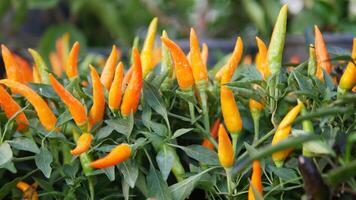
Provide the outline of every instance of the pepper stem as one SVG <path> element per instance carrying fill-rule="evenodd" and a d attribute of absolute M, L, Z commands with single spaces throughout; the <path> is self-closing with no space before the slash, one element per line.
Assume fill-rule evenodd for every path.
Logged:
<path fill-rule="evenodd" d="M 238 132 L 234 132 L 236 133 L 231 133 L 232 141 L 233 148 L 234 154 L 235 157 L 237 146 L 237 142 L 239 134 Z"/>
<path fill-rule="evenodd" d="M 254 132 L 253 145 L 255 145 L 259 138 L 259 122 L 260 116 L 261 114 L 259 110 L 252 110 L 251 112 L 253 120 L 254 126 Z"/>
<path fill-rule="evenodd" d="M 227 179 L 228 195 L 230 197 L 232 197 L 233 193 L 233 189 L 232 174 L 232 169 L 231 167 L 229 168 L 224 168 L 226 173 Z"/>
<path fill-rule="evenodd" d="M 206 91 L 205 87 L 201 87 L 203 88 L 199 89 L 200 96 L 202 104 L 203 118 L 204 126 L 207 132 L 210 132 L 210 128 L 209 115 L 207 102 L 207 98 Z"/>

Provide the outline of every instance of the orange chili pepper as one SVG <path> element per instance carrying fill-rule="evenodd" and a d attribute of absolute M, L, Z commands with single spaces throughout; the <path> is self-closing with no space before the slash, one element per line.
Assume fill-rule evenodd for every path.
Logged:
<path fill-rule="evenodd" d="M 152 66 L 153 69 L 157 64 L 159 64 L 161 61 L 161 56 L 162 58 L 161 53 L 162 52 L 161 48 L 158 47 L 158 48 L 153 49 L 151 62 Z"/>
<path fill-rule="evenodd" d="M 154 66 L 152 61 L 153 61 L 152 57 L 153 51 L 152 53 L 154 46 L 154 42 L 157 29 L 158 19 L 156 16 L 155 18 L 153 18 L 149 26 L 146 37 L 144 43 L 141 53 L 141 60 L 142 64 L 143 76 L 144 77 L 152 70 Z"/>
<path fill-rule="evenodd" d="M 23 199 L 28 200 L 38 200 L 38 194 L 36 190 L 37 188 L 37 183 L 30 185 L 27 183 L 23 181 L 21 181 L 16 184 L 16 187 L 23 192 Z"/>
<path fill-rule="evenodd" d="M 102 83 L 108 91 L 110 88 L 112 81 L 114 77 L 114 73 L 116 65 L 118 58 L 118 54 L 117 49 L 115 45 L 113 45 L 112 48 L 112 50 L 109 57 L 108 58 L 103 69 L 100 79 Z"/>
<path fill-rule="evenodd" d="M 63 69 L 62 68 L 60 59 L 56 53 L 52 52 L 51 52 L 49 56 L 49 58 L 53 72 L 59 77 L 61 77 L 63 72 Z"/>
<path fill-rule="evenodd" d="M 218 134 L 219 135 L 218 138 L 219 142 L 218 143 L 218 157 L 221 165 L 225 168 L 229 168 L 233 166 L 234 160 L 234 152 L 232 144 L 228 135 L 223 125 L 221 124 L 220 123 Z"/>
<path fill-rule="evenodd" d="M 10 119 L 13 115 L 21 110 L 21 108 L 17 103 L 11 96 L 4 88 L 0 86 L 0 107 L 5 113 L 8 119 Z M 29 123 L 25 114 L 23 113 L 25 112 L 21 112 L 21 113 L 17 115 L 15 119 L 16 119 L 17 126 L 18 124 L 17 130 L 21 130 L 20 131 L 25 129 L 28 127 Z"/>
<path fill-rule="evenodd" d="M 249 102 L 249 107 L 251 111 L 262 111 L 264 107 L 264 105 L 253 99 L 250 99 Z"/>
<path fill-rule="evenodd" d="M 109 108 L 112 110 L 118 110 L 120 107 L 121 102 L 122 98 L 123 79 L 124 73 L 124 66 L 122 62 L 119 62 L 118 66 L 116 67 L 114 79 L 111 87 L 109 93 Z"/>
<path fill-rule="evenodd" d="M 54 90 L 64 103 L 66 105 L 74 120 L 78 126 L 82 126 L 86 124 L 88 120 L 87 119 L 87 113 L 85 108 L 83 104 L 78 100 L 57 81 L 52 74 L 49 74 L 49 76 L 50 82 Z"/>
<path fill-rule="evenodd" d="M 193 75 L 192 70 L 186 57 L 184 53 L 180 47 L 171 40 L 167 38 L 163 37 L 161 37 L 162 42 L 168 47 L 170 51 L 174 61 L 175 71 L 176 76 L 180 89 L 184 91 L 190 90 L 194 84 L 194 79 Z"/>
<path fill-rule="evenodd" d="M 81 154 L 89 150 L 90 147 L 93 139 L 93 136 L 89 133 L 84 133 L 78 138 L 76 147 L 72 150 L 71 149 L 71 154 L 74 156 L 76 156 Z"/>
<path fill-rule="evenodd" d="M 253 190 L 253 188 L 262 195 L 263 195 L 263 187 L 261 177 L 262 175 L 260 163 L 258 160 L 254 160 L 256 161 L 253 161 L 252 173 L 249 190 L 248 191 L 248 200 L 255 200 L 255 196 Z"/>
<path fill-rule="evenodd" d="M 37 84 L 41 83 L 41 80 L 40 75 L 38 71 L 36 66 L 33 66 L 32 68 L 33 82 L 35 83 L 39 83 Z"/>
<path fill-rule="evenodd" d="M 225 123 L 227 128 L 231 134 L 239 134 L 242 128 L 242 121 L 237 104 L 236 103 L 233 93 L 227 86 L 223 85 L 222 84 L 220 93 L 221 103 L 221 107 L 224 120 Z"/>
<path fill-rule="evenodd" d="M 105 109 L 105 104 L 104 87 L 100 81 L 100 78 L 97 72 L 93 66 L 89 65 L 90 67 L 90 72 L 92 80 L 93 88 L 93 104 L 90 110 L 89 115 L 89 129 L 91 129 L 91 127 L 97 123 L 101 122 L 103 120 Z"/>
<path fill-rule="evenodd" d="M 73 78 L 77 76 L 78 76 L 78 67 L 77 65 L 78 57 L 80 46 L 79 42 L 75 42 L 69 54 L 66 66 L 66 73 L 68 77 L 69 78 Z"/>
<path fill-rule="evenodd" d="M 69 52 L 69 46 L 70 34 L 68 33 L 64 33 L 63 35 L 56 40 L 56 45 L 55 43 L 56 49 L 56 51 L 59 59 L 61 63 L 62 69 L 63 69 L 66 64 Z"/>
<path fill-rule="evenodd" d="M 259 59 L 256 59 L 256 66 L 260 73 L 261 73 L 264 80 L 267 80 L 271 73 L 268 66 L 267 52 L 268 52 L 267 46 L 265 44 L 260 38 L 256 37 L 256 41 L 258 48 L 258 55 Z"/>
<path fill-rule="evenodd" d="M 24 83 L 32 82 L 33 80 L 32 74 L 32 70 L 29 63 L 23 58 L 21 56 L 14 54 L 13 53 L 13 57 L 19 68 L 21 73 L 22 73 L 22 76 Z"/>
<path fill-rule="evenodd" d="M 132 76 L 133 69 L 132 71 L 133 67 L 131 65 L 130 69 L 129 69 L 124 77 L 123 81 L 123 85 L 124 89 L 129 82 Z"/>
<path fill-rule="evenodd" d="M 249 65 L 252 64 L 252 56 L 248 54 L 248 55 L 245 56 L 243 62 L 245 65 Z"/>
<path fill-rule="evenodd" d="M 239 36 L 236 41 L 236 42 L 233 53 L 232 54 L 226 65 L 223 66 L 215 75 L 215 79 L 219 81 L 221 80 L 222 84 L 224 84 L 230 81 L 237 66 L 241 59 L 241 58 L 243 51 L 243 42 L 241 38 Z M 228 71 L 226 78 L 227 80 L 222 81 L 222 77 L 223 71 L 226 69 L 228 69 L 229 73 Z"/>
<path fill-rule="evenodd" d="M 345 70 L 344 71 L 339 83 L 339 90 L 345 90 L 343 91 L 351 90 L 354 86 L 356 83 L 356 65 L 354 64 L 356 61 L 356 38 L 354 38 L 353 41 L 352 56 L 351 54 L 352 59 L 347 65 Z"/>
<path fill-rule="evenodd" d="M 23 83 L 23 80 L 22 73 L 19 67 L 14 58 L 12 53 L 5 45 L 1 45 L 2 55 L 5 67 L 7 78 L 18 82 Z"/>
<path fill-rule="evenodd" d="M 318 79 L 323 80 L 323 74 L 322 69 L 323 69 L 329 74 L 331 73 L 332 69 L 332 65 L 331 65 L 329 56 L 325 42 L 321 32 L 320 32 L 319 28 L 316 25 L 314 26 L 315 30 L 315 49 L 317 64 L 317 70 L 316 75 Z"/>
<path fill-rule="evenodd" d="M 131 148 L 128 144 L 124 143 L 122 144 L 121 144 L 112 149 L 111 152 L 102 158 L 101 158 L 90 163 L 90 166 L 93 168 L 101 169 L 103 168 L 107 168 L 116 165 L 129 159 L 129 158 L 131 154 Z"/>
<path fill-rule="evenodd" d="M 220 122 L 221 121 L 220 118 L 217 118 L 214 122 L 210 130 L 211 135 L 213 139 L 217 138 L 218 134 L 218 133 Z M 211 143 L 209 139 L 204 139 L 202 145 L 203 146 L 207 148 L 212 150 L 214 149 L 214 145 Z"/>
<path fill-rule="evenodd" d="M 208 80 L 208 75 L 206 67 L 203 62 L 202 57 L 200 51 L 199 45 L 199 41 L 195 31 L 192 27 L 190 31 L 190 58 L 191 64 L 194 80 L 196 84 L 201 84 L 202 81 L 204 85 L 206 85 Z"/>
<path fill-rule="evenodd" d="M 275 133 L 272 141 L 272 145 L 274 145 L 282 141 L 288 137 L 291 131 L 292 127 L 292 123 L 293 123 L 303 107 L 303 106 L 302 102 L 298 101 L 298 104 L 292 109 L 291 109 L 283 119 L 279 125 Z M 278 168 L 282 166 L 284 161 L 288 156 L 291 153 L 292 149 L 285 149 L 287 150 L 280 151 L 272 154 L 272 158 Z"/>
<path fill-rule="evenodd" d="M 135 113 L 137 109 L 140 99 L 143 81 L 142 69 L 140 57 L 139 53 L 137 49 L 138 48 L 134 48 L 133 53 L 133 69 L 132 76 L 125 91 L 122 101 L 121 108 L 121 112 L 123 116 L 128 116 L 131 112 Z"/>
<path fill-rule="evenodd" d="M 201 56 L 203 60 L 204 65 L 207 66 L 207 64 L 209 53 L 208 45 L 205 43 L 202 44 Z"/>
<path fill-rule="evenodd" d="M 46 102 L 34 91 L 29 87 L 21 83 L 8 79 L 2 79 L 1 81 L 0 79 L 0 84 L 4 84 L 15 92 L 22 95 L 23 96 L 31 103 L 35 110 L 43 127 L 48 131 L 52 131 L 55 127 L 57 121 L 56 117 L 48 106 Z"/>

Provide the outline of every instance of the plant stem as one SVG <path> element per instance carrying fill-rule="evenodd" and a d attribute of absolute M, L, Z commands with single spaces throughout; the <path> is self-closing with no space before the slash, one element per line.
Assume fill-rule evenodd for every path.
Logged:
<path fill-rule="evenodd" d="M 93 182 L 92 177 L 88 177 L 88 185 L 89 187 L 90 199 L 93 200 L 95 199 L 94 186 Z"/>
<path fill-rule="evenodd" d="M 254 146 L 257 142 L 259 137 L 259 123 L 260 115 L 260 111 L 256 110 L 254 111 L 252 111 L 252 115 L 254 126 L 254 135 L 253 144 Z"/>
<path fill-rule="evenodd" d="M 224 168 L 226 173 L 227 178 L 228 194 L 229 198 L 232 197 L 233 189 L 232 174 L 232 169 L 230 168 Z"/>
<path fill-rule="evenodd" d="M 205 130 L 208 132 L 210 132 L 210 129 L 209 114 L 207 102 L 206 88 L 204 87 L 201 89 L 199 89 L 200 96 L 202 104 L 203 115 L 203 119 Z"/>
<path fill-rule="evenodd" d="M 238 139 L 239 133 L 231 133 L 232 141 L 233 145 L 232 143 L 233 146 L 234 154 L 236 154 L 237 145 L 237 141 Z"/>
<path fill-rule="evenodd" d="M 189 110 L 191 119 L 191 123 L 192 125 L 195 121 L 196 120 L 195 115 L 194 107 L 193 103 L 189 102 L 188 101 Z"/>

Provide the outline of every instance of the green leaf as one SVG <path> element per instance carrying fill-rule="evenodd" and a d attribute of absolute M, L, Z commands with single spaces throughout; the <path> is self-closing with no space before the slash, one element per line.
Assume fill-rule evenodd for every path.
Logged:
<path fill-rule="evenodd" d="M 200 145 L 191 145 L 186 147 L 180 146 L 179 147 L 179 148 L 186 152 L 187 155 L 192 158 L 207 165 L 219 165 L 219 161 L 216 152 L 210 150 Z"/>
<path fill-rule="evenodd" d="M 59 100 L 59 98 L 56 94 L 53 89 L 50 85 L 42 84 L 33 83 L 29 83 L 29 86 L 40 95 L 46 98 L 52 99 Z"/>
<path fill-rule="evenodd" d="M 31 152 L 35 153 L 39 153 L 40 151 L 40 150 L 34 141 L 28 138 L 20 137 L 22 138 L 17 138 L 7 142 L 12 146 L 12 147 L 17 149 Z"/>
<path fill-rule="evenodd" d="M 53 160 L 52 154 L 49 151 L 46 147 L 42 146 L 40 149 L 40 152 L 35 155 L 35 161 L 36 165 L 42 172 L 46 178 L 49 178 L 51 174 L 52 170 L 51 166 L 50 166 Z"/>
<path fill-rule="evenodd" d="M 7 142 L 3 142 L 5 143 L 0 144 L 0 166 L 8 162 L 13 158 L 13 154 L 10 146 Z"/>
<path fill-rule="evenodd" d="M 115 179 L 115 167 L 113 166 L 114 167 L 110 167 L 102 169 L 102 170 L 108 178 L 110 181 L 114 181 Z"/>
<path fill-rule="evenodd" d="M 59 127 L 70 121 L 72 118 L 72 116 L 68 110 L 67 109 L 58 117 L 57 121 L 56 126 Z"/>
<path fill-rule="evenodd" d="M 166 181 L 172 168 L 174 165 L 174 156 L 172 152 L 173 151 L 168 151 L 165 145 L 163 145 L 163 146 L 159 152 L 157 153 L 156 160 L 159 168 L 162 174 L 164 180 Z"/>
<path fill-rule="evenodd" d="M 172 139 L 174 139 L 182 135 L 191 131 L 192 130 L 194 129 L 192 128 L 181 128 L 183 129 L 179 129 L 175 131 L 172 137 Z"/>
<path fill-rule="evenodd" d="M 118 169 L 120 170 L 124 177 L 125 182 L 132 188 L 134 188 L 136 183 L 136 181 L 138 177 L 138 168 L 135 162 L 135 161 L 130 159 L 124 162 L 119 165 L 118 164 Z"/>
<path fill-rule="evenodd" d="M 123 134 L 129 137 L 132 131 L 133 127 L 133 116 L 132 113 L 128 119 L 115 119 L 105 120 L 105 123 L 109 126 L 111 127 L 118 132 Z"/>
<path fill-rule="evenodd" d="M 163 200 L 172 199 L 168 187 L 167 183 L 164 181 L 162 176 L 160 172 L 158 172 L 151 164 L 150 167 L 149 173 L 147 177 L 147 183 L 149 192 L 149 196 L 157 198 L 157 200 Z"/>
<path fill-rule="evenodd" d="M 97 131 L 97 132 L 95 136 L 95 139 L 98 140 L 99 140 L 103 139 L 107 137 L 111 134 L 114 129 L 114 128 L 110 126 L 106 126 L 101 128 Z"/>
<path fill-rule="evenodd" d="M 297 178 L 298 177 L 295 170 L 288 168 L 286 168 L 282 167 L 278 168 L 272 165 L 268 165 L 268 169 L 274 173 L 277 177 L 279 177 L 284 180 L 292 180 Z"/>

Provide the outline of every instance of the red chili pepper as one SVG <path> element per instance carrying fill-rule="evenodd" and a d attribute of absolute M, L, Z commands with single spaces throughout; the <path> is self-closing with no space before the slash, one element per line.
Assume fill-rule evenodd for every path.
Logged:
<path fill-rule="evenodd" d="M 218 135 L 218 133 L 220 122 L 221 121 L 220 118 L 217 118 L 213 124 L 210 130 L 211 135 L 213 139 L 216 139 Z M 212 150 L 214 149 L 214 145 L 211 143 L 209 139 L 204 139 L 202 145 L 203 146 L 207 148 Z"/>

